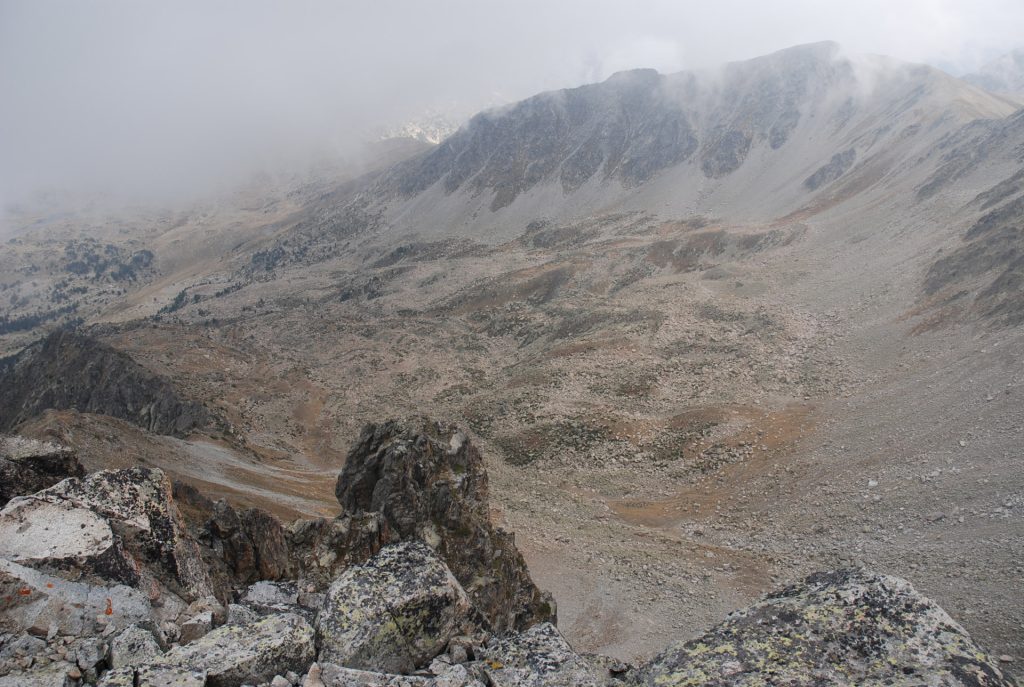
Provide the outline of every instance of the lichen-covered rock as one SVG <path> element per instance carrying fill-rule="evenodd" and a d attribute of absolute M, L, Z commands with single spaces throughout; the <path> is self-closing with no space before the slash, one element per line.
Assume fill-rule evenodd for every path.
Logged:
<path fill-rule="evenodd" d="M 377 553 L 389 540 L 391 535 L 381 515 L 376 512 L 353 514 L 344 514 L 334 519 L 296 520 L 287 532 L 292 559 L 304 578 L 314 583 L 320 588 L 326 588 L 340 572 L 352 565 L 363 563 Z"/>
<path fill-rule="evenodd" d="M 437 551 L 495 631 L 520 630 L 542 621 L 555 620 L 554 601 L 534 585 L 512 535 L 491 525 L 488 500 L 488 480 L 481 455 L 465 435 L 455 427 L 420 418 L 403 423 L 394 421 L 366 426 L 350 452 L 336 486 L 336 496 L 347 514 L 380 513 L 389 536 L 402 540 L 421 539 Z"/>
<path fill-rule="evenodd" d="M 1009 687 L 1013 684 L 941 608 L 915 591 L 907 581 L 856 569 L 814 574 L 801 582 L 770 594 L 749 608 L 732 613 L 726 621 L 699 638 L 670 647 L 641 669 L 636 681 L 649 687 L 682 687 L 691 685 L 756 687 L 772 685 L 880 687 L 884 686 L 977 687 Z"/>
<path fill-rule="evenodd" d="M 470 623 L 472 606 L 465 592 L 449 570 L 430 548 L 421 542 L 404 542 L 385 548 L 367 563 L 347 569 L 330 587 L 317 622 L 317 632 L 321 648 L 320 659 L 346 667 L 393 673 L 406 673 L 426 664 L 443 650 L 451 638 L 462 633 Z"/>
<path fill-rule="evenodd" d="M 161 648 L 151 632 L 141 627 L 134 625 L 127 628 L 110 641 L 110 666 L 115 669 L 140 665 L 154 661 L 162 655 Z"/>
<path fill-rule="evenodd" d="M 96 687 L 204 687 L 208 684 L 205 672 L 173 667 L 159 666 L 142 666 L 138 668 L 129 667 L 111 670 L 100 677 Z"/>
<path fill-rule="evenodd" d="M 133 468 L 128 470 L 101 471 L 82 478 L 70 478 L 34 494 L 14 499 L 0 512 L 0 556 L 30 567 L 59 571 L 67 577 L 78 578 L 84 576 L 98 582 L 117 582 L 150 591 L 159 583 L 176 595 L 188 600 L 212 594 L 211 583 L 197 545 L 189 535 L 171 497 L 171 484 L 159 469 Z"/>
<path fill-rule="evenodd" d="M 514 634 L 493 640 L 485 650 L 483 665 L 492 687 L 595 687 L 600 683 L 590 665 L 575 652 L 552 624 L 543 622 L 520 634 Z"/>
<path fill-rule="evenodd" d="M 52 632 L 68 635 L 78 636 L 95 632 L 99 617 L 104 627 L 111 626 L 122 630 L 129 625 L 153 623 L 159 620 L 161 612 L 175 609 L 162 607 L 154 608 L 148 596 L 142 592 L 124 585 L 97 585 L 71 581 L 0 558 L 0 627 L 14 632 L 27 631 L 38 636 L 45 636 Z"/>
<path fill-rule="evenodd" d="M 18 673 L 0 677 L 0 687 L 66 687 L 69 683 L 74 686 L 75 682 L 68 679 L 68 672 L 74 668 L 73 664 L 62 662 L 57 662 L 46 666 Z"/>
<path fill-rule="evenodd" d="M 81 477 L 85 475 L 85 470 L 71 450 L 65 447 L 24 437 L 0 437 L 0 508 L 15 497 L 33 493 L 51 486 L 69 477 Z"/>
<path fill-rule="evenodd" d="M 320 668 L 319 678 L 325 687 L 427 687 L 432 681 L 426 677 L 390 674 L 348 668 L 325 662 Z"/>
<path fill-rule="evenodd" d="M 237 687 L 243 684 L 255 684 L 269 681 L 276 675 L 290 671 L 303 672 L 316 656 L 313 628 L 300 616 L 293 614 L 279 614 L 269 616 L 244 626 L 225 625 L 186 645 L 174 647 L 152 667 L 185 668 L 196 671 L 205 671 L 208 687 Z"/>

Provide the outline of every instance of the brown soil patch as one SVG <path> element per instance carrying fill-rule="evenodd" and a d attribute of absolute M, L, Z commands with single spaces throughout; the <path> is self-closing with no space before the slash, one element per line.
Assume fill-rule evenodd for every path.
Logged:
<path fill-rule="evenodd" d="M 619 518 L 632 524 L 661 528 L 671 527 L 685 520 L 697 519 L 734 499 L 742 486 L 768 470 L 775 462 L 791 453 L 795 442 L 812 431 L 815 421 L 813 405 L 804 403 L 794 403 L 780 410 L 766 411 L 744 406 L 746 426 L 720 443 L 726 446 L 754 445 L 755 449 L 750 459 L 725 465 L 714 474 L 718 478 L 703 485 L 688 485 L 669 498 L 653 500 L 608 500 L 608 505 Z M 723 408 L 709 407 L 700 410 L 697 416 L 709 419 L 719 418 Z"/>

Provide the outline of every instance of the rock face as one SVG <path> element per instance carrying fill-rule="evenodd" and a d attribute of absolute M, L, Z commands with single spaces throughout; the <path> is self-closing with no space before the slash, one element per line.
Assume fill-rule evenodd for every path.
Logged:
<path fill-rule="evenodd" d="M 636 682 L 652 687 L 681 687 L 685 685 L 712 685 L 753 687 L 763 685 L 931 685 L 974 687 L 1008 686 L 1013 684 L 941 608 L 915 591 L 905 580 L 855 569 L 812 575 L 801 582 L 770 594 L 749 608 L 732 613 L 725 622 L 699 638 L 670 647 L 642 669 Z"/>
<path fill-rule="evenodd" d="M 51 486 L 68 477 L 84 477 L 85 470 L 71 450 L 58 445 L 17 436 L 0 437 L 0 508 L 14 497 L 33 493 Z"/>
<path fill-rule="evenodd" d="M 144 368 L 126 354 L 81 334 L 60 330 L 22 351 L 6 368 L 0 368 L 0 431 L 9 431 L 20 423 L 48 409 L 70 409 L 113 416 L 133 423 L 155 433 L 183 436 L 212 422 L 214 418 L 202 404 L 183 398 L 170 381 Z"/>
<path fill-rule="evenodd" d="M 188 522 L 190 531 L 201 547 L 203 559 L 208 567 L 218 597 L 226 598 L 232 588 L 246 586 L 258 580 L 280 580 L 294 575 L 286 529 L 270 514 L 256 508 L 236 510 L 223 499 L 213 502 L 191 487 L 180 482 L 174 482 L 173 494 Z"/>
<path fill-rule="evenodd" d="M 410 672 L 428 662 L 442 651 L 451 638 L 471 628 L 471 604 L 462 587 L 429 547 L 420 542 L 405 542 L 387 547 L 367 563 L 347 569 L 330 587 L 317 622 L 317 630 L 322 660 L 352 668 L 400 673 Z"/>
<path fill-rule="evenodd" d="M 452 427 L 423 418 L 402 423 L 394 421 L 366 426 L 349 454 L 335 490 L 340 504 L 350 514 L 379 513 L 392 537 L 423 540 L 436 550 L 496 632 L 524 629 L 536 623 L 555 619 L 554 601 L 534 585 L 512 535 L 493 526 L 489 519 L 488 482 L 481 455 L 464 434 Z"/>

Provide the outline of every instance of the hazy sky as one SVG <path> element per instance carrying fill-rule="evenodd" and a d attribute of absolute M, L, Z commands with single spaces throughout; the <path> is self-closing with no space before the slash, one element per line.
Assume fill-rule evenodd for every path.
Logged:
<path fill-rule="evenodd" d="M 362 2 L 164 0 L 88 1 L 0 0 L 0 203 L 15 201 L 38 187 L 196 190 L 245 170 L 278 165 L 344 149 L 375 126 L 411 118 L 426 107 L 469 111 L 483 104 L 521 98 L 540 90 L 599 80 L 620 69 L 647 66 L 670 72 L 751 57 L 795 44 L 832 39 L 854 52 L 876 52 L 968 72 L 993 56 L 1024 43 L 1024 0 L 815 0 L 589 1 L 381 0 Z"/>

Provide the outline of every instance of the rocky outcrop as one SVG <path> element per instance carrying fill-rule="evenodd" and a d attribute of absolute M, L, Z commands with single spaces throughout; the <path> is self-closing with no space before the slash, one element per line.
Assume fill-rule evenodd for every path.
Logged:
<path fill-rule="evenodd" d="M 373 556 L 390 540 L 391 533 L 380 513 L 345 514 L 333 519 L 296 520 L 287 531 L 291 559 L 306 579 L 318 588 L 325 589 L 340 572 L 352 565 L 364 562 Z"/>
<path fill-rule="evenodd" d="M 858 569 L 816 574 L 767 596 L 749 608 L 731 614 L 726 621 L 699 638 L 670 647 L 642 668 L 635 682 L 649 687 L 716 686 L 818 685 L 899 686 L 922 685 L 976 687 L 1008 686 L 1013 684 L 956 623 L 937 604 L 919 594 L 907 581 Z"/>
<path fill-rule="evenodd" d="M 213 422 L 214 418 L 202 404 L 184 398 L 170 381 L 144 368 L 126 354 L 79 333 L 59 330 L 21 352 L 12 362 L 0 370 L 0 431 L 9 431 L 22 422 L 48 409 L 69 409 L 112 416 L 128 421 L 154 433 L 184 436 Z"/>
<path fill-rule="evenodd" d="M 277 518 L 262 510 L 253 508 L 237 510 L 224 500 L 212 501 L 190 486 L 176 481 L 173 488 L 174 497 L 185 517 L 192 535 L 198 542 L 219 598 L 227 598 L 232 589 L 246 586 L 258 580 L 279 580 L 294 576 L 288 541 L 288 533 Z"/>
<path fill-rule="evenodd" d="M 362 434 L 338 483 L 338 499 L 350 512 L 335 520 L 304 521 L 285 532 L 272 517 L 210 502 L 180 486 L 176 492 L 205 542 L 201 547 L 188 529 L 161 471 L 138 468 L 69 478 L 28 496 L 15 497 L 0 512 L 0 686 L 235 687 L 269 684 L 273 687 L 596 687 L 619 684 L 629 687 L 804 685 L 1008 687 L 1014 684 L 943 610 L 900 579 L 857 570 L 820 573 L 769 595 L 696 639 L 673 645 L 637 670 L 575 651 L 533 603 L 540 599 L 511 540 L 487 521 L 487 482 L 479 454 L 456 429 L 425 420 L 368 426 Z M 334 575 L 326 589 L 314 582 L 330 570 Z M 283 577 L 245 585 L 239 580 L 265 576 Z M 221 566 L 211 577 L 205 562 Z M 289 548 L 303 555 L 289 561 Z"/>
<path fill-rule="evenodd" d="M 317 632 L 321 650 L 321 659 L 350 668 L 377 670 L 395 673 L 408 673 L 424 665 L 444 650 L 450 639 L 472 629 L 472 606 L 465 592 L 447 568 L 427 546 L 420 542 L 406 542 L 387 547 L 365 564 L 346 570 L 329 588 L 317 622 Z"/>
<path fill-rule="evenodd" d="M 524 629 L 535 623 L 555 619 L 554 601 L 534 585 L 512 534 L 493 526 L 490 521 L 487 476 L 480 453 L 459 429 L 422 418 L 403 422 L 394 421 L 366 426 L 348 456 L 335 490 L 340 504 L 350 514 L 379 513 L 392 539 L 420 539 L 434 548 L 469 594 L 470 598 L 496 632 Z"/>
<path fill-rule="evenodd" d="M 71 449 L 54 444 L 16 436 L 0 437 L 0 508 L 14 497 L 33 493 L 51 486 L 69 477 L 83 477 L 86 472 Z"/>

